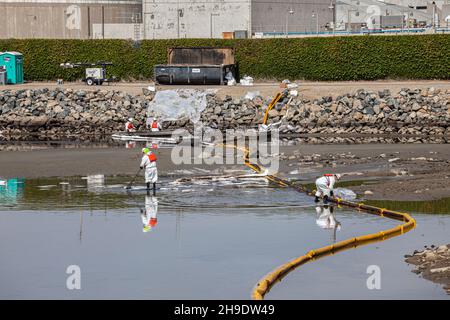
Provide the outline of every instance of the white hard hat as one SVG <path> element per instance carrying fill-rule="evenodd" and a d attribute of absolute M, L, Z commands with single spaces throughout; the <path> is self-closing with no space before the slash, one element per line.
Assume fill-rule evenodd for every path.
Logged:
<path fill-rule="evenodd" d="M 128 121 L 133 121 L 133 118 L 129 118 Z"/>

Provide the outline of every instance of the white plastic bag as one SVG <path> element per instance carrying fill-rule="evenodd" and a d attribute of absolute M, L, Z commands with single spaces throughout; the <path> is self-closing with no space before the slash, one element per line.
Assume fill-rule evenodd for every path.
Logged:
<path fill-rule="evenodd" d="M 350 201 L 356 199 L 357 195 L 351 190 L 346 188 L 335 188 L 334 191 L 334 196 L 340 198 L 344 200 Z"/>
<path fill-rule="evenodd" d="M 244 97 L 244 99 L 246 99 L 253 100 L 255 97 L 260 95 L 260 92 L 258 91 L 249 91 L 249 93 L 248 91 Z"/>
<path fill-rule="evenodd" d="M 176 120 L 187 117 L 194 123 L 198 122 L 202 111 L 206 108 L 207 102 L 206 96 L 209 94 L 214 94 L 218 90 L 209 89 L 205 90 L 185 89 L 178 89 L 174 90 L 169 90 L 157 91 L 154 98 L 149 104 L 147 114 L 148 117 L 153 115 L 164 119 L 165 120 Z"/>
<path fill-rule="evenodd" d="M 241 82 L 240 80 L 241 85 L 248 86 L 252 86 L 253 84 L 253 78 L 249 76 L 244 76 L 241 80 Z"/>

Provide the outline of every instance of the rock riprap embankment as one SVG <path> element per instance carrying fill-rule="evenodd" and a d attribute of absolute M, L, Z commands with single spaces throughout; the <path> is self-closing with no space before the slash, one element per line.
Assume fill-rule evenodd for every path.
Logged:
<path fill-rule="evenodd" d="M 394 95 L 388 90 L 381 91 L 376 93 L 363 90 L 359 90 L 355 93 L 334 98 L 330 96 L 312 100 L 305 100 L 300 97 L 292 99 L 288 108 L 280 104 L 269 112 L 269 124 L 281 121 L 279 128 L 281 133 L 317 133 L 332 134 L 355 133 L 382 134 L 396 133 L 401 134 L 426 134 L 430 135 L 443 134 L 449 134 L 450 110 L 450 90 L 440 90 L 431 88 L 426 90 L 414 89 L 415 90 L 405 89 Z M 264 113 L 262 110 L 265 103 L 262 97 L 257 97 L 252 100 L 238 100 L 227 97 L 223 102 L 216 99 L 215 103 L 209 105 L 202 115 L 203 123 L 222 129 L 232 127 L 255 125 L 262 122 Z"/>
<path fill-rule="evenodd" d="M 290 100 L 288 106 L 279 104 L 269 112 L 269 123 L 279 123 L 280 133 L 305 134 L 373 134 L 446 135 L 450 135 L 450 90 L 446 90 L 429 88 L 425 90 L 415 89 L 404 89 L 394 94 L 387 90 L 376 92 L 362 90 L 336 97 L 327 96 L 312 100 L 303 99 L 301 95 Z M 144 129 L 147 109 L 153 98 L 153 93 L 145 90 L 142 95 L 133 95 L 112 90 L 35 89 L 37 90 L 0 90 L 0 129 L 3 139 L 12 139 L 28 134 L 33 134 L 45 138 L 60 136 L 79 137 L 86 135 L 108 134 L 118 131 L 122 131 L 127 118 L 133 117 L 138 129 Z M 270 101 L 270 97 L 264 98 L 258 95 L 252 99 L 236 99 L 228 96 L 222 99 L 215 94 L 207 94 L 207 105 L 200 118 L 203 124 L 220 129 L 243 128 L 254 127 L 262 123 L 265 109 Z M 163 122 L 164 128 L 193 127 L 190 119 L 180 119 Z"/>
<path fill-rule="evenodd" d="M 63 136 L 69 137 L 74 136 L 81 136 L 85 134 L 109 134 L 115 131 L 123 131 L 125 120 L 131 117 L 134 118 L 138 129 L 144 129 L 148 104 L 154 96 L 149 92 L 145 95 L 133 96 L 124 92 L 101 90 L 80 90 L 38 89 L 36 90 L 6 90 L 0 91 L 0 129 L 4 138 L 12 138 L 21 136 L 25 134 L 37 134 L 42 137 Z"/>

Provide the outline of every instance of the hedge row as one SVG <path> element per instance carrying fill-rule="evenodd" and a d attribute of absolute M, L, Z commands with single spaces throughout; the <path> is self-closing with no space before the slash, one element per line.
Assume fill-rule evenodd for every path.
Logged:
<path fill-rule="evenodd" d="M 112 61 L 114 64 L 109 73 L 123 79 L 148 79 L 153 77 L 153 65 L 166 63 L 166 52 L 169 47 L 180 46 L 232 46 L 236 48 L 236 53 L 242 75 L 247 74 L 258 79 L 278 79 L 339 80 L 408 79 L 450 79 L 450 35 L 405 35 L 401 36 L 368 36 L 277 39 L 257 39 L 235 40 L 200 39 L 152 40 L 142 41 L 139 47 L 134 46 L 132 42 L 124 40 L 72 40 L 34 39 L 18 40 L 14 39 L 0 40 L 0 51 L 18 51 L 24 53 L 25 65 L 25 79 L 30 80 L 54 80 L 60 78 L 67 80 L 75 80 L 82 77 L 83 69 L 63 69 L 58 66 L 63 62 L 94 62 L 99 60 Z"/>

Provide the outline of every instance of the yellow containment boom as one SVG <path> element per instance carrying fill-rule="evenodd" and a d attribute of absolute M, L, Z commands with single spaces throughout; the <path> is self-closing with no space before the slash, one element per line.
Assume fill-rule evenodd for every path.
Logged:
<path fill-rule="evenodd" d="M 270 110 L 282 99 L 284 98 L 286 93 L 284 92 L 279 92 L 273 99 L 268 106 L 265 112 L 264 118 L 263 120 L 263 124 L 266 125 L 267 123 Z"/>
<path fill-rule="evenodd" d="M 362 203 L 356 203 L 333 197 L 329 200 L 339 206 L 344 206 L 368 213 L 400 221 L 403 223 L 389 229 L 340 241 L 331 245 L 312 250 L 303 255 L 288 262 L 280 266 L 262 278 L 254 287 L 251 295 L 253 300 L 262 300 L 264 297 L 276 283 L 281 281 L 287 274 L 303 264 L 337 253 L 341 251 L 372 243 L 386 240 L 403 234 L 416 227 L 416 221 L 407 213 L 399 212 L 383 208 L 366 205 Z M 301 185 L 296 185 L 289 181 L 269 174 L 265 177 L 270 181 L 277 184 L 282 187 L 289 187 L 312 196 L 315 194 Z M 262 173 L 263 169 L 258 164 L 250 162 L 250 152 L 248 148 L 224 144 L 223 146 L 240 150 L 243 154 L 244 164 L 257 173 Z"/>

